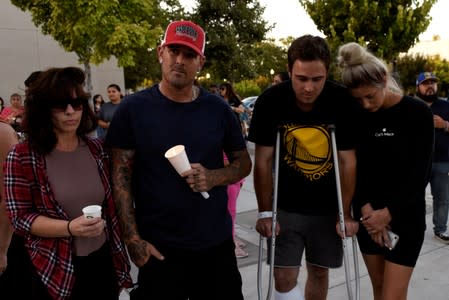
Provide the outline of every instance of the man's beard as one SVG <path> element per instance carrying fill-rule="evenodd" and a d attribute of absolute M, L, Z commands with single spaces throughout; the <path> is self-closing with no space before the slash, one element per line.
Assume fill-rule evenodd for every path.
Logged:
<path fill-rule="evenodd" d="M 425 102 L 432 103 L 436 100 L 438 99 L 438 97 L 436 93 L 435 93 L 431 95 L 425 95 L 421 94 L 418 90 L 417 92 L 417 96 L 421 99 L 425 101 Z"/>

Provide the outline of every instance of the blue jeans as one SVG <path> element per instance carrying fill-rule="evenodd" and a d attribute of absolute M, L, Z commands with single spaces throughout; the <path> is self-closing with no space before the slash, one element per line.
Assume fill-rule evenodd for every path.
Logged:
<path fill-rule="evenodd" d="M 431 192 L 433 197 L 433 215 L 434 233 L 442 233 L 446 232 L 447 228 L 448 215 L 449 209 L 449 162 L 436 162 L 438 163 L 433 163 L 430 181 L 431 188 Z"/>

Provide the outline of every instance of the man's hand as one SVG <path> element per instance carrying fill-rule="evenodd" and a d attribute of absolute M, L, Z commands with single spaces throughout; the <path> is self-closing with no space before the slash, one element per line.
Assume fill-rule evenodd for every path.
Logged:
<path fill-rule="evenodd" d="M 272 218 L 270 217 L 266 217 L 268 218 L 262 218 L 257 220 L 256 226 L 256 230 L 264 237 L 271 238 L 272 236 Z M 275 232 L 276 236 L 279 235 L 280 229 L 279 223 L 277 221 L 276 223 L 276 227 Z"/>
<path fill-rule="evenodd" d="M 181 176 L 185 177 L 187 182 L 191 188 L 194 192 L 206 192 L 213 188 L 213 184 L 208 179 L 208 169 L 207 169 L 200 164 L 198 163 L 194 163 L 190 165 L 192 169 L 181 174 Z"/>
<path fill-rule="evenodd" d="M 350 237 L 355 236 L 358 231 L 359 227 L 359 222 L 354 220 L 351 216 L 346 216 L 344 217 L 345 229 L 345 237 Z M 336 228 L 337 234 L 342 238 L 344 237 L 340 227 L 340 223 L 341 222 L 337 221 Z"/>
<path fill-rule="evenodd" d="M 155 257 L 159 260 L 164 260 L 164 257 L 153 245 L 142 239 L 135 239 L 127 243 L 127 248 L 131 259 L 136 266 L 140 268 L 142 267 L 147 263 L 151 256 Z"/>

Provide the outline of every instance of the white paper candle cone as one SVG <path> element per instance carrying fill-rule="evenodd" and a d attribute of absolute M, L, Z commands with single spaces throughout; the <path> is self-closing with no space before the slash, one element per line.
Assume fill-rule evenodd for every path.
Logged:
<path fill-rule="evenodd" d="M 179 174 L 183 174 L 182 173 L 191 169 L 191 167 L 183 145 L 178 145 L 173 147 L 166 151 L 165 156 L 170 162 L 173 167 L 175 168 L 178 173 Z"/>
<path fill-rule="evenodd" d="M 165 151 L 165 156 L 178 173 L 179 174 L 181 174 L 191 169 L 190 163 L 186 154 L 184 145 L 177 145 Z M 206 192 L 201 192 L 201 194 L 205 199 L 209 199 L 209 194 Z"/>

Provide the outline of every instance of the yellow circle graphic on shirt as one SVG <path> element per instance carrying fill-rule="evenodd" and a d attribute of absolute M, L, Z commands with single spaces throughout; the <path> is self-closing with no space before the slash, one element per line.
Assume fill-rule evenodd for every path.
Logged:
<path fill-rule="evenodd" d="M 291 167 L 300 172 L 307 178 L 312 181 L 317 180 L 324 176 L 332 169 L 330 137 L 326 129 L 322 126 L 287 126 L 284 136 L 283 141 L 287 152 L 286 157 L 287 164 Z"/>

